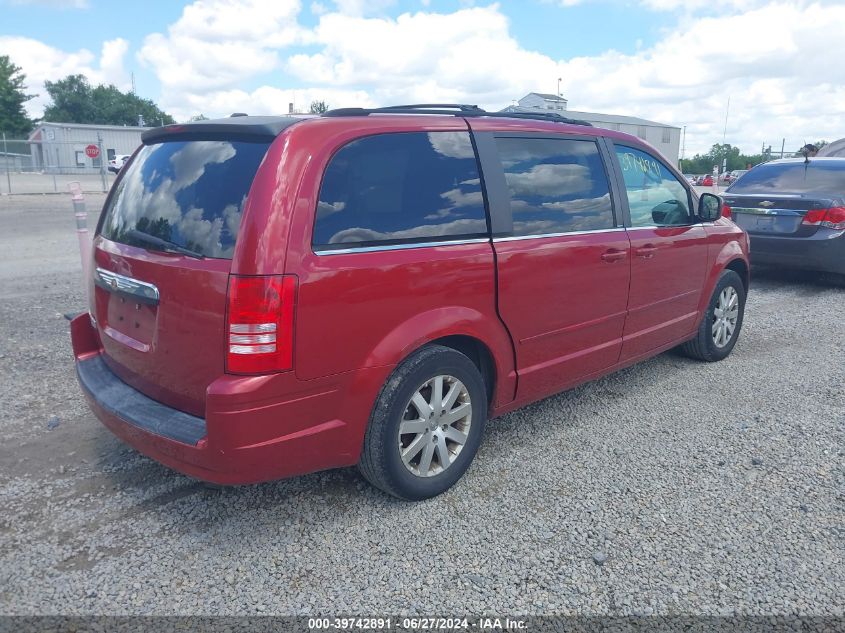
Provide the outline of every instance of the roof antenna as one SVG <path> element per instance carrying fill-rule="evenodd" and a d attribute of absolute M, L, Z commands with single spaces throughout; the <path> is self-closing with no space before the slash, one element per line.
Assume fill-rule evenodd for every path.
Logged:
<path fill-rule="evenodd" d="M 813 144 L 807 143 L 800 149 L 800 153 L 804 156 L 805 160 L 805 164 L 809 163 L 809 157 L 815 157 L 818 152 L 818 148 Z"/>

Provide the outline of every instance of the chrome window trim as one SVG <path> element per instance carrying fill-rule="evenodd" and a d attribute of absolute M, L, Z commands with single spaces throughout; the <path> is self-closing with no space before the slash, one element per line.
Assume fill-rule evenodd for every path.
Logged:
<path fill-rule="evenodd" d="M 160 297 L 158 288 L 153 284 L 139 280 L 97 267 L 93 275 L 95 284 L 107 291 L 126 295 L 142 303 L 154 304 L 158 304 Z"/>
<path fill-rule="evenodd" d="M 648 230 L 660 229 L 673 228 L 681 228 L 699 226 L 705 223 L 700 222 L 693 222 L 693 223 L 678 225 L 651 225 L 645 226 L 627 227 L 627 231 Z"/>
<path fill-rule="evenodd" d="M 558 237 L 574 236 L 605 233 L 621 231 L 625 231 L 625 227 L 615 227 L 615 228 L 565 232 L 531 235 L 498 237 L 493 239 L 494 243 L 531 239 L 551 238 Z"/>
<path fill-rule="evenodd" d="M 314 254 L 318 256 L 334 255 L 354 253 L 365 253 L 415 249 L 431 247 L 449 246 L 487 243 L 491 240 L 486 237 L 461 240 L 450 240 L 386 245 L 368 246 L 363 246 L 325 250 L 313 250 Z"/>

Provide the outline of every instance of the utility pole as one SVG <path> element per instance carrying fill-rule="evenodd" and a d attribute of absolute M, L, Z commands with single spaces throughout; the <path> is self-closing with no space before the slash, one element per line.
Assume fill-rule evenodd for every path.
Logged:
<path fill-rule="evenodd" d="M 561 91 L 561 86 L 562 78 L 558 78 L 557 81 L 557 93 L 558 97 L 561 97 L 562 96 Z"/>
<path fill-rule="evenodd" d="M 104 161 L 106 157 L 103 150 L 103 142 L 101 134 L 98 131 L 97 138 L 97 145 L 99 149 L 100 167 L 100 172 L 102 183 L 103 193 L 107 192 L 108 189 L 105 166 L 104 165 Z"/>
<path fill-rule="evenodd" d="M 6 175 L 8 188 L 8 192 L 10 195 L 12 191 L 11 189 L 10 174 L 9 159 L 5 131 L 2 135 L 3 141 L 4 159 L 6 170 Z"/>
<path fill-rule="evenodd" d="M 785 137 L 782 142 L 782 147 L 781 154 L 780 158 L 783 159 L 784 157 L 785 141 Z"/>
<path fill-rule="evenodd" d="M 726 133 L 728 122 L 729 111 L 730 105 L 730 95 L 728 98 L 726 111 L 724 128 L 723 133 L 723 144 L 725 144 L 726 137 Z"/>
<path fill-rule="evenodd" d="M 686 129 L 686 125 L 684 125 L 683 128 L 682 142 L 681 153 L 681 159 L 685 159 L 685 141 Z"/>

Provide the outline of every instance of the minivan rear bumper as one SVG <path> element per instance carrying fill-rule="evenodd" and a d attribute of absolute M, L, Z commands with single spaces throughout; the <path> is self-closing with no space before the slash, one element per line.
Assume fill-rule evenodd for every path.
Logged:
<path fill-rule="evenodd" d="M 227 485 L 255 483 L 274 480 L 357 463 L 368 417 L 339 419 L 336 415 L 339 411 L 370 411 L 383 372 L 360 371 L 338 378 L 344 387 L 322 385 L 295 388 L 289 397 L 279 396 L 268 398 L 266 377 L 223 376 L 209 386 L 205 419 L 196 417 L 151 399 L 124 382 L 109 367 L 87 313 L 72 320 L 71 331 L 78 380 L 90 407 L 98 419 L 119 438 L 143 454 L 179 472 L 201 480 Z M 293 375 L 278 377 L 291 383 L 299 383 Z"/>

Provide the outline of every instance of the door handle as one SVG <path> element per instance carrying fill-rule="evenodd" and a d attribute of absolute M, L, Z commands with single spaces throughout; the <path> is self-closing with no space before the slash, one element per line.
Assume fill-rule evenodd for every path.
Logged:
<path fill-rule="evenodd" d="M 624 250 L 616 249 L 610 249 L 601 255 L 601 259 L 606 262 L 612 263 L 616 261 L 624 259 L 628 253 Z"/>
<path fill-rule="evenodd" d="M 637 257 L 646 258 L 652 258 L 658 249 L 655 245 L 651 244 L 647 244 L 635 250 Z"/>

